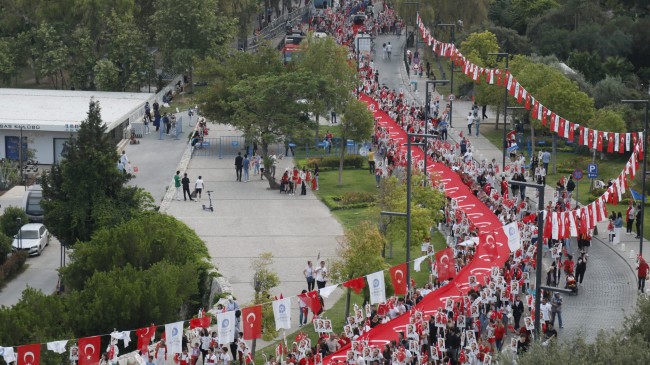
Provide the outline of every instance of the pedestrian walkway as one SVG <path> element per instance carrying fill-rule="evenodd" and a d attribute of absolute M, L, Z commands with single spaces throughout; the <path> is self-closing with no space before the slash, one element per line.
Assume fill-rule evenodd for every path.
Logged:
<path fill-rule="evenodd" d="M 591 246 L 584 283 L 580 288 L 578 296 L 564 296 L 563 315 L 564 329 L 558 329 L 560 339 L 580 334 L 590 341 L 594 340 L 599 330 L 609 330 L 613 328 L 619 328 L 625 315 L 630 314 L 635 306 L 637 296 L 634 260 L 635 254 L 629 254 L 632 248 L 635 253 L 638 246 L 631 247 L 634 235 L 623 236 L 622 243 L 626 246 L 624 251 L 621 245 L 615 246 L 607 243 L 606 232 L 607 222 L 597 224 L 601 236 L 595 236 Z M 408 98 L 415 100 L 422 106 L 425 102 L 424 77 L 417 91 L 410 89 L 410 79 L 407 75 L 402 55 L 405 39 L 390 35 L 377 37 L 375 44 L 382 44 L 390 41 L 399 57 L 393 56 L 391 60 L 386 60 L 376 57 L 374 63 L 379 72 L 380 83 L 395 89 L 403 89 Z M 468 137 L 472 145 L 474 158 L 480 160 L 497 160 L 500 166 L 503 154 L 502 150 L 481 135 L 473 136 Z M 453 127 L 449 129 L 449 137 L 456 142 L 460 141 L 459 132 L 466 136 L 465 119 L 472 107 L 472 101 L 454 101 L 453 106 Z M 545 200 L 550 200 L 553 196 L 554 188 L 545 186 Z M 570 246 L 575 259 L 577 257 L 577 243 L 574 237 Z M 536 190 L 527 189 L 527 194 L 533 201 L 537 201 Z M 543 278 L 551 261 L 550 256 L 544 260 Z M 559 285 L 563 287 L 564 274 Z M 434 92 L 434 98 L 440 95 Z"/>

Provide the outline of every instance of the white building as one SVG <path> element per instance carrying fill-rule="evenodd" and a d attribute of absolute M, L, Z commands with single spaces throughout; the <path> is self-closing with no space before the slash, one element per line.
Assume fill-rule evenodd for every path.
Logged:
<path fill-rule="evenodd" d="M 147 93 L 134 93 L 24 89 L 0 89 L 0 157 L 12 160 L 19 160 L 19 142 L 22 133 L 23 153 L 30 151 L 34 153 L 34 159 L 41 164 L 51 164 L 59 160 L 65 142 L 75 135 L 82 121 L 86 119 L 91 98 L 99 102 L 102 120 L 107 127 L 107 132 L 117 144 L 125 136 L 124 132 L 130 123 L 142 120 L 145 102 L 153 103 L 155 95 Z"/>

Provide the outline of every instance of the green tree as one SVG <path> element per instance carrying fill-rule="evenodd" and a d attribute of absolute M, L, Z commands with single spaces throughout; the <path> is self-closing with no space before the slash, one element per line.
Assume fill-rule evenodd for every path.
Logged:
<path fill-rule="evenodd" d="M 139 90 L 140 86 L 144 83 L 147 78 L 147 72 L 151 73 L 152 58 L 146 47 L 143 46 L 144 33 L 137 27 L 133 16 L 119 16 L 113 12 L 109 28 L 112 35 L 109 46 L 109 59 L 119 68 L 119 88 L 111 91 L 125 91 L 131 89 Z"/>
<path fill-rule="evenodd" d="M 461 43 L 460 50 L 464 56 L 474 63 L 486 67 L 492 67 L 495 63 L 495 58 L 488 53 L 494 53 L 499 51 L 499 46 L 496 35 L 488 31 L 485 31 L 480 33 L 472 33 Z"/>
<path fill-rule="evenodd" d="M 12 237 L 17 234 L 22 225 L 29 223 L 29 219 L 23 208 L 12 206 L 8 206 L 5 210 L 3 214 L 0 218 L 0 229 L 3 234 L 9 237 Z M 18 223 L 18 218 L 20 218 L 21 223 Z"/>
<path fill-rule="evenodd" d="M 190 59 L 198 58 L 202 59 L 208 56 L 219 56 L 226 53 L 225 46 L 229 45 L 236 31 L 234 19 L 219 14 L 216 0 L 189 0 L 185 1 L 165 0 L 159 0 L 154 3 L 155 11 L 152 18 L 155 25 L 155 39 L 162 52 L 165 64 L 180 72 L 189 71 L 190 85 L 194 84 L 191 79 L 192 63 L 188 65 L 187 58 L 174 56 L 174 52 L 182 52 L 187 54 Z"/>
<path fill-rule="evenodd" d="M 315 87 L 307 91 L 306 98 L 309 102 L 310 110 L 315 115 L 316 123 L 316 141 L 319 136 L 318 128 L 320 115 L 324 115 L 329 110 L 342 111 L 350 97 L 350 93 L 357 84 L 356 71 L 347 60 L 348 52 L 346 47 L 337 44 L 333 37 L 316 38 L 311 33 L 301 44 L 301 52 L 296 62 L 296 70 L 311 73 Z"/>
<path fill-rule="evenodd" d="M 67 142 L 62 157 L 62 161 L 53 165 L 51 171 L 42 177 L 44 219 L 51 232 L 65 245 L 74 245 L 78 240 L 87 242 L 99 227 L 110 227 L 132 218 L 151 206 L 152 200 L 151 196 L 140 188 L 125 186 L 131 176 L 120 173 L 116 167 L 118 156 L 113 142 L 106 132 L 107 127 L 101 120 L 99 103 L 91 99 L 87 120 L 82 122 L 76 137 Z"/>
<path fill-rule="evenodd" d="M 10 84 L 11 80 L 18 72 L 18 68 L 16 62 L 16 58 L 13 52 L 12 40 L 5 38 L 0 38 L 0 82 L 8 86 Z"/>
<path fill-rule="evenodd" d="M 130 265 L 139 270 L 146 269 L 157 263 L 165 260 L 180 265 L 193 262 L 199 264 L 210 257 L 204 244 L 195 232 L 174 217 L 154 212 L 147 212 L 115 227 L 98 230 L 88 242 L 81 242 L 76 245 L 74 250 L 71 254 L 71 263 L 60 270 L 67 289 L 78 290 L 84 289 L 84 282 L 97 272 L 105 272 L 110 271 L 114 268 Z"/>
<path fill-rule="evenodd" d="M 93 79 L 94 68 L 97 62 L 97 56 L 95 52 L 94 43 L 88 28 L 82 27 L 77 27 L 72 34 L 69 47 L 70 55 L 67 67 L 69 72 L 69 81 L 71 86 L 78 90 L 89 90 L 94 88 L 94 77 Z"/>
<path fill-rule="evenodd" d="M 622 81 L 620 77 L 615 77 L 607 76 L 596 84 L 593 89 L 593 95 L 596 107 L 601 108 L 610 105 L 619 103 L 620 100 L 627 99 L 629 94 L 629 90 Z"/>
<path fill-rule="evenodd" d="M 12 243 L 13 239 L 11 237 L 4 234 L 0 234 L 0 265 L 4 264 L 7 260 L 8 256 L 12 251 Z"/>
<path fill-rule="evenodd" d="M 95 75 L 94 82 L 99 90 L 106 91 L 119 90 L 120 86 L 119 76 L 120 70 L 111 60 L 105 59 L 101 59 L 103 60 L 98 60 L 96 64 L 93 69 Z"/>
<path fill-rule="evenodd" d="M 351 139 L 359 142 L 368 139 L 372 133 L 374 124 L 374 118 L 364 102 L 357 100 L 350 100 L 345 107 L 343 117 L 341 120 L 339 132 L 341 136 L 341 148 L 338 173 L 338 185 L 342 185 L 342 180 L 345 152 L 347 148 L 347 140 Z"/>
<path fill-rule="evenodd" d="M 59 86 L 58 82 L 60 77 L 62 88 L 64 84 L 63 69 L 67 61 L 67 46 L 64 44 L 60 34 L 54 27 L 44 22 L 39 27 L 32 30 L 27 34 L 30 41 L 28 48 L 29 54 L 29 63 L 34 73 L 37 85 L 42 77 L 50 77 L 55 89 Z M 28 40 L 23 38 L 23 42 Z"/>
<path fill-rule="evenodd" d="M 574 51 L 569 56 L 567 63 L 570 67 L 582 73 L 588 81 L 593 83 L 602 79 L 604 73 L 600 56 L 596 53 L 590 52 L 582 52 Z"/>
<path fill-rule="evenodd" d="M 273 261 L 273 254 L 270 252 L 264 252 L 251 262 L 251 268 L 254 272 L 253 279 L 253 285 L 255 293 L 253 304 L 262 304 L 262 339 L 266 341 L 270 341 L 276 338 L 278 333 L 275 327 L 272 305 L 269 300 L 271 299 L 271 290 L 280 284 L 279 275 L 272 269 Z M 254 340 L 252 348 L 253 353 L 255 352 L 256 340 Z"/>

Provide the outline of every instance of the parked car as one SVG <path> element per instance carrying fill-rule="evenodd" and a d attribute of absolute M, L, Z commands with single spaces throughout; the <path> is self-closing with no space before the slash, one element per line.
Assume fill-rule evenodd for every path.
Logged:
<path fill-rule="evenodd" d="M 18 234 L 14 236 L 14 239 L 12 243 L 12 249 L 16 251 L 20 250 L 27 251 L 30 256 L 35 255 L 40 255 L 43 249 L 49 244 L 51 236 L 45 226 L 40 223 L 30 223 L 22 226 Z"/>

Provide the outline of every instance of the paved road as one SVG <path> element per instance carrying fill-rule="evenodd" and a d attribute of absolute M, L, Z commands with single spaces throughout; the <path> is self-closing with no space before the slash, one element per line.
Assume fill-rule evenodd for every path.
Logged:
<path fill-rule="evenodd" d="M 597 225 L 601 234 L 593 240 L 583 287 L 581 287 L 578 296 L 564 296 L 565 300 L 563 316 L 565 329 L 559 330 L 559 338 L 567 338 L 580 333 L 589 341 L 593 341 L 598 331 L 619 328 L 625 314 L 630 314 L 635 305 L 637 296 L 635 274 L 633 270 L 634 260 L 630 258 L 630 250 L 636 251 L 638 247 L 638 240 L 634 240 L 632 235 L 623 237 L 622 243 L 626 245 L 622 252 L 620 245 L 614 246 L 600 240 L 601 237 L 606 241 L 606 223 Z M 410 99 L 415 100 L 422 105 L 425 99 L 424 78 L 419 79 L 418 92 L 410 92 L 409 82 L 401 56 L 405 37 L 398 38 L 394 36 L 379 36 L 374 44 L 381 44 L 390 41 L 393 46 L 394 55 L 390 61 L 375 57 L 375 67 L 379 70 L 380 82 L 392 88 L 403 88 Z M 475 158 L 490 160 L 494 158 L 501 163 L 502 151 L 481 135 L 469 137 L 473 148 Z M 461 128 L 451 128 L 449 135 L 452 139 L 459 140 L 459 130 L 466 136 L 465 117 L 471 109 L 472 103 L 467 101 L 454 101 L 453 125 Z M 546 196 L 552 196 L 553 189 L 547 185 L 545 192 Z M 528 188 L 528 196 L 537 201 L 533 190 Z M 571 247 L 574 252 L 578 249 L 574 238 Z M 550 259 L 546 259 L 545 266 L 550 265 Z M 625 210 L 624 205 L 619 210 Z M 495 116 L 491 112 L 487 114 Z"/>

